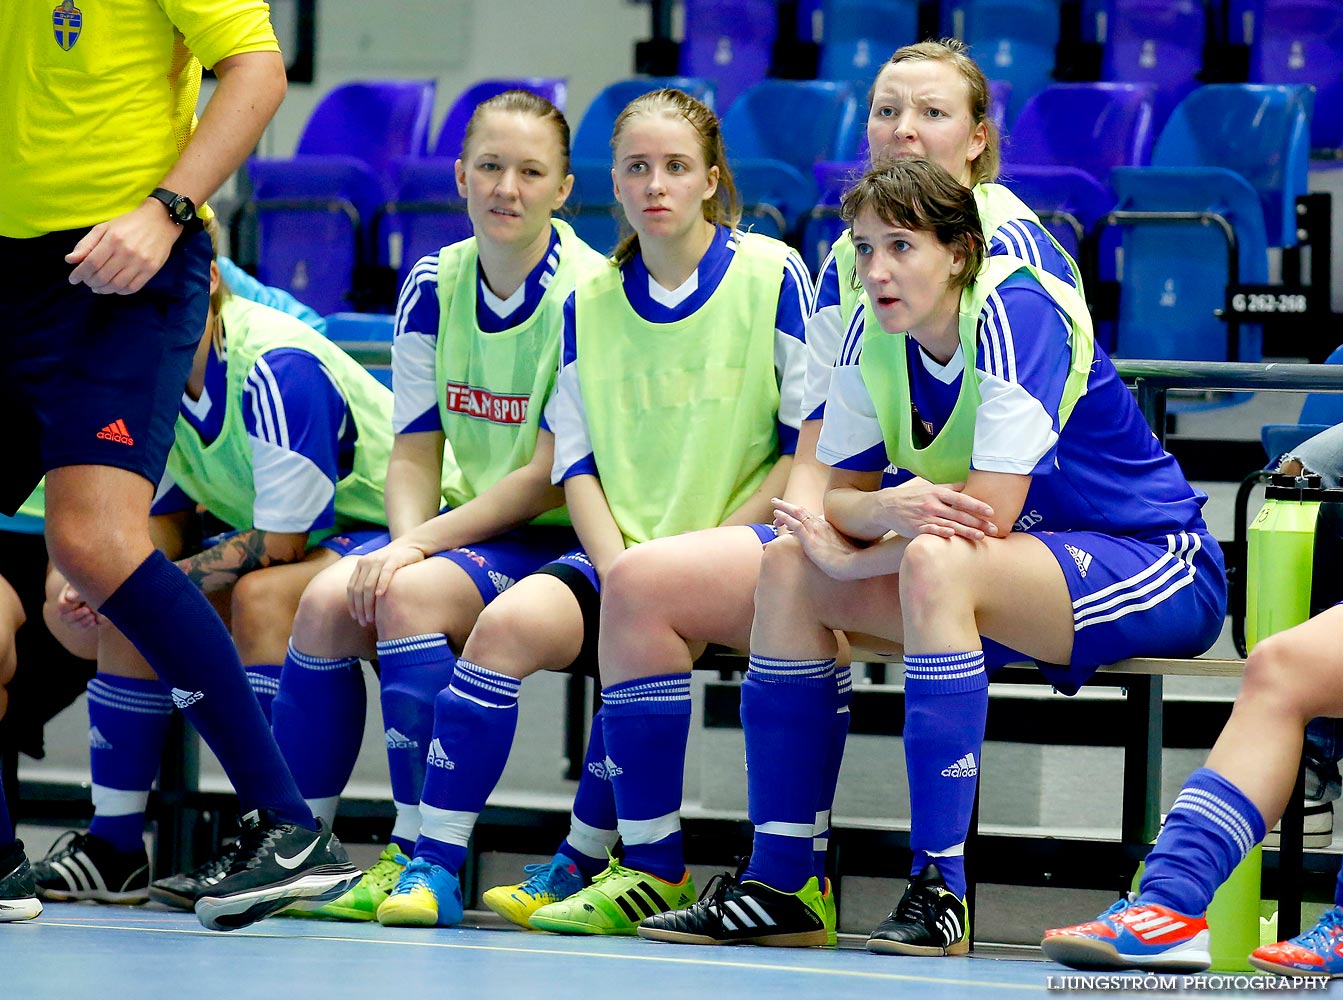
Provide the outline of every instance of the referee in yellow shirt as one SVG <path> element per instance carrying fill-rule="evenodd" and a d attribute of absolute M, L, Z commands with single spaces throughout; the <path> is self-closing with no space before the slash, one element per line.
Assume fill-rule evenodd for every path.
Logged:
<path fill-rule="evenodd" d="M 359 878 L 339 842 L 312 817 L 275 745 L 226 630 L 200 591 L 151 544 L 147 528 L 151 500 L 172 440 L 177 406 L 207 312 L 210 246 L 196 212 L 253 148 L 286 92 L 285 70 L 263 0 L 60 0 L 3 0 L 0 9 L 0 267 L 0 425 L 6 435 L 8 469 L 0 482 L 0 511 L 11 514 L 46 474 L 46 538 L 52 561 L 83 595 L 136 646 L 220 760 L 239 794 L 244 821 L 236 864 L 195 906 L 203 925 L 224 930 L 246 925 L 301 898 L 333 899 Z M 0 920 L 36 916 L 31 876 L 7 812 L 0 801 Z M 219 85 L 196 122 L 202 63 L 216 71 Z"/>

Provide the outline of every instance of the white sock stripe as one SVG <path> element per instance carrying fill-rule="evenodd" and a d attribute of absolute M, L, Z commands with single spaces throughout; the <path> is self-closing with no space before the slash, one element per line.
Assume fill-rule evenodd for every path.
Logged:
<path fill-rule="evenodd" d="M 937 673 L 911 672 L 907 670 L 905 676 L 906 680 L 922 681 L 926 682 L 954 680 L 974 677 L 986 674 L 985 668 L 981 666 L 975 669 L 946 673 Z"/>
<path fill-rule="evenodd" d="M 594 827 L 584 822 L 576 816 L 571 815 L 569 832 L 566 841 L 576 850 L 588 857 L 596 859 L 604 859 L 609 849 L 613 848 L 619 839 L 620 834 L 618 829 L 610 830 Z"/>
<path fill-rule="evenodd" d="M 91 791 L 91 797 L 95 813 L 102 817 L 126 816 L 145 813 L 149 790 L 123 790 L 93 783 Z"/>
<path fill-rule="evenodd" d="M 1228 821 L 1223 814 L 1200 803 L 1187 803 L 1182 806 L 1182 810 L 1193 813 L 1206 819 L 1224 831 L 1231 839 L 1242 856 L 1246 854 L 1253 847 L 1239 825 Z"/>
<path fill-rule="evenodd" d="M 1238 844 L 1243 845 L 1243 849 L 1246 853 L 1254 846 L 1255 840 L 1253 826 L 1228 803 L 1211 792 L 1203 789 L 1185 788 L 1178 794 L 1171 811 L 1182 808 L 1200 807 L 1215 813 L 1241 832 L 1236 838 Z"/>
<path fill-rule="evenodd" d="M 247 677 L 249 685 L 254 692 L 274 696 L 278 694 L 280 683 L 279 679 L 271 676 L 247 671 Z"/>
<path fill-rule="evenodd" d="M 750 662 L 748 669 L 748 676 L 753 673 L 757 676 L 805 679 L 823 679 L 832 676 L 832 668 L 822 666 L 803 669 L 791 669 L 783 670 L 760 666 L 754 662 Z"/>
<path fill-rule="evenodd" d="M 425 634 L 395 639 L 377 641 L 376 646 L 379 655 L 384 655 L 388 653 L 406 653 L 448 646 L 446 635 L 440 634 Z"/>
<path fill-rule="evenodd" d="M 516 699 L 520 692 L 522 681 L 518 679 L 463 660 L 459 659 L 453 672 L 464 680 L 486 690 Z"/>
<path fill-rule="evenodd" d="M 604 703 L 612 705 L 624 705 L 642 702 L 660 702 L 690 700 L 690 678 L 686 674 L 684 677 L 643 684 L 615 691 L 605 690 L 602 695 Z"/>
<path fill-rule="evenodd" d="M 303 653 L 296 649 L 291 641 L 288 646 L 288 656 L 296 664 L 304 669 L 318 671 L 328 671 L 356 667 L 360 664 L 358 658 L 354 657 L 333 658 L 319 657 Z"/>
<path fill-rule="evenodd" d="M 680 830 L 680 814 L 678 810 L 659 817 L 643 820 L 618 819 L 618 827 L 620 836 L 627 845 L 651 844 L 662 840 Z"/>
<path fill-rule="evenodd" d="M 1116 620 L 1131 614 L 1147 610 L 1165 601 L 1194 581 L 1193 573 L 1179 576 L 1165 587 L 1142 602 L 1126 604 L 1108 614 L 1075 621 L 1074 632 L 1090 626 Z"/>
<path fill-rule="evenodd" d="M 982 660 L 984 655 L 982 650 L 972 650 L 947 654 L 906 654 L 904 660 L 907 665 L 911 663 L 920 666 L 929 667 L 940 664 L 958 664 Z"/>
<path fill-rule="evenodd" d="M 88 683 L 87 692 L 90 701 L 115 709 L 143 714 L 169 714 L 173 708 L 171 696 L 167 691 L 157 694 L 145 692 L 134 692 L 112 686 L 95 678 Z"/>
<path fill-rule="evenodd" d="M 465 691 L 450 683 L 448 690 L 458 697 L 482 707 L 500 710 L 517 710 L 517 701 L 514 699 L 503 705 L 488 701 Z"/>
<path fill-rule="evenodd" d="M 942 850 L 932 850 L 917 848 L 932 858 L 942 858 L 963 857 L 965 852 L 965 841 Z"/>
<path fill-rule="evenodd" d="M 778 821 L 772 821 L 756 824 L 756 833 L 795 838 L 813 838 L 814 826 L 810 823 L 790 823 Z"/>
<path fill-rule="evenodd" d="M 819 666 L 835 666 L 836 661 L 835 657 L 819 659 L 786 659 L 770 657 L 757 654 L 749 654 L 748 663 L 780 668 Z"/>
<path fill-rule="evenodd" d="M 479 814 L 474 812 L 445 810 L 420 802 L 419 809 L 421 824 L 420 829 L 421 835 L 441 842 L 463 847 L 467 846 L 475 823 Z"/>
<path fill-rule="evenodd" d="M 826 833 L 830 826 L 831 810 L 824 810 L 822 811 L 817 811 L 813 828 L 813 833 L 817 835 L 821 835 Z"/>

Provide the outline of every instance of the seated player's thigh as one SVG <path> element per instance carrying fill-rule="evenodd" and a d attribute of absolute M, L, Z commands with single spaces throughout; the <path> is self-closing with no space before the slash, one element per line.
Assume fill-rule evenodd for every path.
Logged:
<path fill-rule="evenodd" d="M 400 638 L 412 635 L 443 633 L 455 649 L 460 649 L 485 606 L 479 586 L 463 568 L 452 560 L 435 556 L 399 569 L 392 577 L 386 592 L 378 602 L 377 613 L 378 631 L 381 638 Z"/>
<path fill-rule="evenodd" d="M 4 578 L 0 576 L 0 687 L 8 683 L 13 677 L 17 663 L 15 638 L 18 630 L 25 620 L 25 615 L 20 598 L 14 589 Z M 1 715 L 3 706 L 0 706 Z"/>
<path fill-rule="evenodd" d="M 301 597 L 307 586 L 324 568 L 336 564 L 340 557 L 329 548 L 313 547 L 300 562 L 270 566 L 255 570 L 240 577 L 232 589 L 230 627 L 244 664 L 283 663 Z"/>
<path fill-rule="evenodd" d="M 463 659 L 513 677 L 523 678 L 540 670 L 564 670 L 577 659 L 583 647 L 584 629 L 582 610 L 577 597 L 563 580 L 545 573 L 536 573 L 521 580 L 498 597 L 481 614 L 465 645 Z"/>
<path fill-rule="evenodd" d="M 740 648 L 748 646 L 754 610 L 754 595 L 764 549 L 759 533 L 747 526 L 731 526 L 688 533 L 633 546 L 615 561 L 603 586 L 600 651 L 603 670 L 608 660 L 657 659 L 666 668 L 691 665 L 686 643 L 697 645 L 697 653 L 709 642 Z M 667 653 L 649 647 L 669 646 Z M 672 655 L 676 663 L 662 662 Z"/>

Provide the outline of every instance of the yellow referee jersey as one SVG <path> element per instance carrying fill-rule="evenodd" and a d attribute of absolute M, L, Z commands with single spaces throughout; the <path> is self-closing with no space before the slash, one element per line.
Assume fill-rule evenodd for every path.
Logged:
<path fill-rule="evenodd" d="M 176 162 L 194 128 L 202 65 L 211 67 L 228 56 L 255 51 L 279 51 L 264 0 L 0 0 L 0 33 L 4 54 L 0 61 L 0 217 L 0 237 L 30 237 L 97 224 L 136 208 Z"/>

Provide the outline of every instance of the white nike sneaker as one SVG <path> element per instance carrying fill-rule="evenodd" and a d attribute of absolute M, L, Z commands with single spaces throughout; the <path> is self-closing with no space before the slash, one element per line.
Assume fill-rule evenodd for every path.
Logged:
<path fill-rule="evenodd" d="M 319 820 L 316 831 L 280 821 L 268 813 L 254 811 L 243 817 L 238 850 L 230 869 L 219 882 L 205 890 L 196 901 L 195 911 L 202 925 L 213 930 L 230 930 L 240 928 L 297 903 L 316 906 L 339 897 L 359 880 L 362 872 L 349 861 L 342 844 Z"/>

